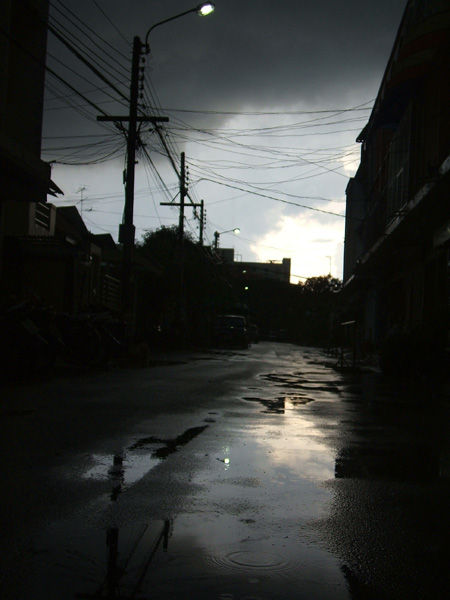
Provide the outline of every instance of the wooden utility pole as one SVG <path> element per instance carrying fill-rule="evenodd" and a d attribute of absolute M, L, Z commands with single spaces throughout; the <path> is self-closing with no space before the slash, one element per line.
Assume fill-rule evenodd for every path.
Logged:
<path fill-rule="evenodd" d="M 185 198 L 187 194 L 185 160 L 185 153 L 182 151 L 180 165 L 180 203 L 159 203 L 163 206 L 175 206 L 179 207 L 179 224 L 177 237 L 179 260 L 179 282 L 178 299 L 177 322 L 181 343 L 183 344 L 185 335 L 184 310 L 184 250 L 184 216 Z M 189 206 L 196 207 L 204 205 L 202 200 L 202 203 L 190 203 Z M 203 208 L 202 210 L 202 218 L 203 216 Z"/>
<path fill-rule="evenodd" d="M 185 154 L 183 151 L 181 154 L 179 179 L 180 181 L 180 203 L 168 202 L 161 202 L 160 205 L 165 206 L 180 207 L 179 215 L 178 240 L 180 243 L 184 236 L 184 209 L 186 205 L 185 200 L 187 193 L 185 166 Z M 201 207 L 201 216 L 203 220 L 204 203 L 202 199 L 201 203 L 195 203 L 191 202 L 186 206 L 190 207 Z M 201 230 L 202 232 L 202 225 Z"/>
<path fill-rule="evenodd" d="M 185 156 L 184 152 L 181 153 L 180 170 L 180 203 L 178 236 L 178 240 L 181 246 L 183 244 L 184 228 L 184 214 L 185 198 L 187 193 L 186 184 Z"/>
<path fill-rule="evenodd" d="M 127 154 L 125 178 L 125 201 L 123 221 L 119 228 L 119 242 L 123 246 L 122 269 L 121 312 L 125 319 L 132 311 L 131 276 L 135 234 L 135 227 L 133 222 L 136 154 L 137 143 L 139 138 L 137 124 L 143 122 L 150 122 L 154 124 L 161 122 L 168 122 L 168 117 L 138 116 L 139 78 L 140 59 L 144 47 L 139 37 L 135 36 L 133 43 L 132 66 L 130 87 L 129 116 L 98 116 L 97 121 L 128 122 L 127 141 Z"/>
<path fill-rule="evenodd" d="M 204 206 L 204 202 L 205 201 L 201 200 L 200 205 L 200 223 L 199 242 L 200 246 L 203 246 L 203 238 L 205 221 Z"/>

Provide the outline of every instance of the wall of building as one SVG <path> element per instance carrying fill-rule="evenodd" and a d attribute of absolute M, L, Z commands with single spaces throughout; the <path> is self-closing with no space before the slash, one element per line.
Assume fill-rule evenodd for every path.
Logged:
<path fill-rule="evenodd" d="M 45 72 L 48 0 L 3 0 L 0 4 L 0 20 L 4 33 L 0 33 L 0 173 L 2 180 L 0 198 L 26 202 L 35 201 L 45 202 L 51 183 L 49 165 L 40 159 Z"/>
<path fill-rule="evenodd" d="M 21 203 L 9 200 L 3 201 L 3 233 L 10 235 L 54 235 L 55 231 L 56 215 L 56 207 L 50 203 L 41 203 L 25 202 Z"/>
<path fill-rule="evenodd" d="M 280 281 L 288 283 L 290 282 L 290 273 L 291 259 L 285 258 L 280 262 L 271 261 L 266 263 L 258 262 L 236 262 L 229 265 L 230 269 L 234 276 L 243 279 L 266 279 Z"/>
<path fill-rule="evenodd" d="M 344 264 L 344 298 L 348 316 L 357 315 L 361 337 L 369 336 L 378 345 L 399 331 L 437 338 L 437 329 L 446 330 L 449 316 L 448 257 L 450 236 L 445 236 L 445 229 L 450 221 L 450 183 L 450 82 L 447 74 L 450 69 L 450 5 L 439 0 L 424 3 L 409 0 L 370 120 L 358 139 L 362 143 L 361 165 L 347 189 L 347 213 Z"/>
<path fill-rule="evenodd" d="M 48 7 L 48 0 L 2 0 L 0 12 L 2 25 L 9 37 L 8 42 L 2 35 L 2 48 L 5 52 L 0 65 L 0 85 L 1 111 L 0 130 L 3 135 L 21 146 L 25 150 L 38 157 L 40 153 L 44 91 L 47 31 L 46 22 Z"/>

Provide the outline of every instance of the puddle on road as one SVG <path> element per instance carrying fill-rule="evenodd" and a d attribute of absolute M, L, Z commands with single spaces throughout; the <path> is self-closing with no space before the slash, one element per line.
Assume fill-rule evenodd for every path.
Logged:
<path fill-rule="evenodd" d="M 288 415 L 295 413 L 295 409 L 308 404 L 317 400 L 326 400 L 331 398 L 335 399 L 337 395 L 341 395 L 341 387 L 334 381 L 328 381 L 323 379 L 323 372 L 309 372 L 264 373 L 259 376 L 265 385 L 258 387 L 249 387 L 248 390 L 261 392 L 261 395 L 254 395 L 244 396 L 243 400 L 251 402 L 258 402 L 265 407 L 263 413 Z M 274 394 L 274 397 L 267 397 L 268 392 L 280 389 L 284 390 L 282 394 Z"/>
<path fill-rule="evenodd" d="M 199 600 L 298 600 L 304 598 L 310 600 L 348 600 L 350 596 L 342 565 L 335 559 L 313 544 L 303 541 L 293 532 L 288 536 L 283 532 L 262 538 L 256 534 L 254 524 L 226 515 L 216 515 L 213 523 L 196 515 L 186 514 L 174 519 L 138 524 L 129 527 L 84 531 L 74 522 L 61 526 L 44 540 L 45 549 L 38 557 L 38 574 L 33 584 L 33 600 L 57 598 L 146 598 L 180 600 L 189 597 Z"/>
<path fill-rule="evenodd" d="M 332 391 L 336 393 L 340 393 L 340 388 L 335 381 L 326 381 L 323 377 L 323 373 L 319 372 L 301 372 L 297 373 L 285 373 L 263 374 L 261 377 L 267 381 L 275 383 L 284 387 L 295 387 L 311 389 L 322 389 L 326 391 Z M 313 380 L 317 377 L 318 381 Z"/>
<path fill-rule="evenodd" d="M 287 514 L 296 514 L 297 521 L 320 517 L 330 497 L 329 492 L 322 486 L 322 482 L 335 478 L 335 454 L 324 441 L 323 436 L 310 420 L 298 415 L 290 419 L 281 427 L 264 423 L 254 426 L 243 435 L 238 435 L 227 445 L 223 445 L 219 453 L 214 456 L 221 466 L 214 479 L 207 473 L 206 489 L 202 497 L 202 502 L 205 506 L 214 505 L 221 513 L 228 512 L 258 521 L 266 519 L 269 513 L 271 519 L 285 518 Z"/>
<path fill-rule="evenodd" d="M 256 397 L 244 397 L 243 399 L 250 402 L 260 402 L 266 409 L 260 412 L 271 414 L 289 414 L 289 412 L 295 410 L 295 408 L 309 403 L 315 401 L 307 396 L 282 396 L 272 399 Z"/>
<path fill-rule="evenodd" d="M 33 582 L 33 599 L 70 598 L 133 598 L 217 600 L 348 600 L 350 596 L 342 565 L 331 555 L 312 542 L 305 533 L 306 522 L 321 515 L 331 493 L 319 483 L 333 476 L 335 460 L 312 424 L 298 417 L 290 420 L 282 432 L 271 424 L 263 424 L 244 432 L 237 428 L 230 445 L 216 446 L 208 467 L 199 471 L 195 477 L 193 493 L 187 492 L 184 511 L 177 510 L 174 519 L 151 521 L 152 508 L 133 516 L 134 524 L 120 528 L 101 529 L 92 525 L 91 517 L 99 509 L 87 507 L 69 520 L 53 524 L 36 549 L 38 577 Z"/>
<path fill-rule="evenodd" d="M 94 454 L 91 459 L 96 463 L 82 476 L 87 479 L 109 479 L 114 486 L 110 499 L 115 500 L 120 492 L 140 479 L 161 461 L 148 452 L 141 453 L 137 452 L 132 453 L 128 453 L 124 456 L 120 455 L 106 455 Z"/>
<path fill-rule="evenodd" d="M 214 435 L 202 437 L 196 451 L 204 466 L 183 482 L 178 471 L 177 494 L 183 488 L 184 500 L 164 508 L 175 518 L 163 521 L 153 521 L 158 499 L 149 497 L 142 503 L 139 514 L 130 515 L 133 525 L 118 528 L 100 529 L 92 526 L 79 514 L 69 521 L 55 524 L 43 538 L 37 551 L 39 579 L 33 585 L 33 600 L 72 597 L 182 599 L 189 597 L 201 600 L 348 600 L 352 595 L 345 568 L 337 559 L 314 543 L 308 523 L 322 517 L 331 496 L 330 488 L 321 484 L 335 476 L 335 454 L 325 443 L 324 436 L 303 411 L 313 398 L 294 377 L 299 385 L 288 391 L 285 378 L 264 383 L 264 395 L 257 387 L 246 401 L 261 403 L 267 413 L 281 413 L 289 417 L 278 420 L 262 418 L 222 430 L 220 442 Z M 206 424 L 186 431 L 171 441 L 149 435 L 133 442 L 121 456 L 94 456 L 97 463 L 84 476 L 109 479 L 113 488 L 112 497 L 148 473 L 151 481 L 151 469 L 206 429 Z M 117 509 L 122 516 L 127 508 L 125 494 L 120 505 L 112 504 L 108 524 Z M 168 480 L 166 493 L 170 494 L 170 461 L 166 463 Z M 274 399 L 267 392 L 271 385 L 274 392 Z"/>
<path fill-rule="evenodd" d="M 205 430 L 209 425 L 205 425 L 188 429 L 182 434 L 173 439 L 162 439 L 152 436 L 141 438 L 135 442 L 120 454 L 110 455 L 93 454 L 92 459 L 96 464 L 84 473 L 83 478 L 88 479 L 101 479 L 110 480 L 113 486 L 110 496 L 111 500 L 115 501 L 120 493 L 143 477 L 153 468 L 170 455 L 177 451 Z M 208 422 L 215 422 L 211 418 Z"/>
<path fill-rule="evenodd" d="M 238 425 L 221 433 L 230 438 L 226 444 L 209 435 L 196 449 L 199 457 L 208 456 L 208 465 L 198 470 L 189 486 L 186 478 L 184 503 L 174 505 L 172 519 L 153 521 L 157 499 L 149 497 L 137 514 L 129 515 L 132 524 L 104 529 L 94 526 L 90 516 L 96 511 L 88 507 L 69 520 L 53 524 L 36 547 L 37 577 L 33 582 L 33 600 L 57 598 L 147 598 L 176 600 L 190 597 L 200 600 L 345 600 L 351 598 L 343 564 L 313 542 L 307 524 L 322 515 L 331 493 L 321 482 L 334 477 L 335 458 L 319 432 L 289 399 L 292 415 L 280 428 L 270 419 L 252 421 L 243 428 Z M 176 449 L 203 431 L 207 425 L 190 430 L 170 441 L 150 436 L 141 438 L 128 447 L 122 461 L 98 457 L 99 464 L 85 475 L 93 477 L 107 476 L 114 487 L 114 476 L 124 479 L 122 485 L 130 485 L 161 460 L 157 449 Z M 112 523 L 117 509 L 122 518 L 127 506 L 125 494 L 120 505 L 112 504 L 107 523 Z M 165 465 L 170 473 L 170 461 Z"/>

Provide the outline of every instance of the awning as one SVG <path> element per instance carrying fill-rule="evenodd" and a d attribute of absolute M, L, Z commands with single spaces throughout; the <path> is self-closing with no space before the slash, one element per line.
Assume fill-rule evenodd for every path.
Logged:
<path fill-rule="evenodd" d="M 24 202 L 47 202 L 47 195 L 55 196 L 64 192 L 51 180 L 51 166 L 18 144 L 2 136 L 0 140 L 0 175 L 2 183 L 0 194 L 3 199 Z"/>

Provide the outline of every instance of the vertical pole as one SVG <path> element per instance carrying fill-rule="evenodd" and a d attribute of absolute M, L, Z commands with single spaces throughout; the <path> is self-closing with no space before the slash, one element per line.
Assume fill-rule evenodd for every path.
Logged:
<path fill-rule="evenodd" d="M 142 45 L 140 39 L 136 36 L 133 43 L 132 69 L 130 87 L 129 120 L 127 142 L 127 165 L 125 181 L 125 204 L 123 220 L 119 233 L 119 240 L 123 245 L 122 284 L 122 297 L 121 299 L 123 316 L 131 311 L 131 285 L 132 263 L 134 245 L 135 229 L 133 222 L 134 198 L 136 153 L 137 131 L 137 117 L 140 57 Z"/>
<path fill-rule="evenodd" d="M 0 198 L 0 306 L 2 306 L 2 302 L 6 300 L 5 288 L 3 280 L 4 249 L 4 208 L 5 202 Z"/>
<path fill-rule="evenodd" d="M 77 189 L 77 193 L 80 193 L 80 210 L 81 218 L 83 215 L 83 204 L 84 198 L 83 193 L 86 189 L 85 185 L 84 187 L 83 185 L 78 191 Z"/>
<path fill-rule="evenodd" d="M 178 313 L 178 329 L 179 343 L 184 347 L 185 332 L 186 324 L 185 326 L 184 277 L 184 204 L 186 192 L 185 175 L 185 153 L 181 152 L 180 175 L 180 204 L 179 223 L 178 236 L 179 258 L 180 269 L 179 272 L 179 290 Z"/>
<path fill-rule="evenodd" d="M 185 153 L 183 152 L 181 153 L 180 174 L 180 205 L 179 222 L 179 226 L 178 235 L 180 243 L 182 243 L 184 232 L 184 208 L 186 192 L 185 162 Z"/>
<path fill-rule="evenodd" d="M 203 242 L 204 224 L 204 202 L 205 201 L 201 200 L 200 217 L 200 225 L 199 240 L 200 246 L 203 246 Z"/>

